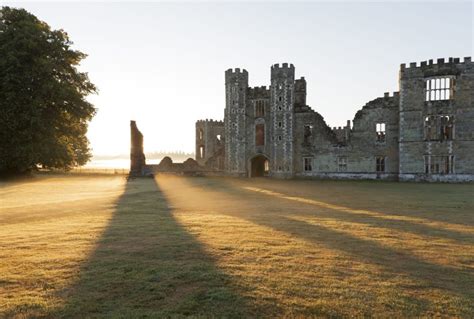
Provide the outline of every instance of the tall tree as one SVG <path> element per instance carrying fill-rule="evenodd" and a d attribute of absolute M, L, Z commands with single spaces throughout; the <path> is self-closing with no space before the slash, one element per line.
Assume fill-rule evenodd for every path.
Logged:
<path fill-rule="evenodd" d="M 95 86 L 90 82 L 87 73 L 79 72 L 77 66 L 87 55 L 71 48 L 72 43 L 64 30 L 51 30 L 50 26 L 25 10 L 1 6 L 0 11 L 0 175 L 26 172 L 39 166 L 55 168 L 69 168 L 86 163 L 91 156 L 89 145 L 86 135 L 88 123 L 96 113 L 94 106 L 86 100 L 86 96 L 97 91 Z"/>

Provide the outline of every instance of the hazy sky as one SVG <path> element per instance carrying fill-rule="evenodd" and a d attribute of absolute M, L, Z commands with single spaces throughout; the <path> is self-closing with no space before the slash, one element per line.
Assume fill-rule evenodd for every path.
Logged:
<path fill-rule="evenodd" d="M 66 30 L 77 48 L 89 55 L 81 67 L 99 88 L 99 95 L 89 97 L 99 111 L 91 123 L 88 135 L 95 154 L 127 154 L 129 150 L 129 120 L 134 119 L 145 136 L 145 151 L 170 150 L 194 151 L 195 120 L 208 118 L 224 119 L 224 70 L 237 67 L 248 69 L 250 86 L 269 85 L 271 64 L 287 62 L 295 64 L 297 77 L 305 76 L 308 84 L 308 104 L 315 110 L 322 114 L 330 126 L 343 126 L 367 102 L 388 92 L 398 91 L 398 72 L 400 64 L 430 59 L 471 56 L 473 51 L 473 2 L 367 2 L 363 3 L 287 2 L 186 3 L 130 2 L 75 2 L 0 2 L 2 4 L 25 8 L 55 28 Z"/>

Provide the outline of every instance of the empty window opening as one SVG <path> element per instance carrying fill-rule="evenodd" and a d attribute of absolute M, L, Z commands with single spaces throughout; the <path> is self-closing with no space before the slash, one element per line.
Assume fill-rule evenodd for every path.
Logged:
<path fill-rule="evenodd" d="M 204 158 L 204 146 L 200 146 L 199 149 L 199 154 L 201 159 Z"/>
<path fill-rule="evenodd" d="M 386 158 L 382 156 L 378 156 L 377 158 L 376 156 L 376 171 L 377 173 L 381 173 L 385 172 L 385 166 Z"/>
<path fill-rule="evenodd" d="M 440 117 L 440 140 L 452 140 L 453 138 L 453 125 L 452 116 L 446 116 L 444 115 Z"/>
<path fill-rule="evenodd" d="M 385 142 L 386 138 L 386 124 L 384 123 L 377 123 L 376 126 L 376 141 L 379 142 Z"/>
<path fill-rule="evenodd" d="M 424 122 L 424 130 L 425 140 L 430 141 L 439 141 L 454 140 L 454 117 L 451 115 L 430 115 L 425 117 Z"/>
<path fill-rule="evenodd" d="M 278 86 L 278 90 L 279 88 L 280 90 L 283 88 L 282 84 L 279 84 Z"/>
<path fill-rule="evenodd" d="M 313 125 L 304 125 L 304 133 L 303 131 L 304 137 L 304 144 L 310 144 L 311 142 L 311 137 L 313 134 Z"/>
<path fill-rule="evenodd" d="M 278 100 L 281 101 L 282 101 L 282 96 L 279 96 Z"/>
<path fill-rule="evenodd" d="M 201 129 L 199 129 L 199 139 L 202 140 L 203 138 L 203 130 Z"/>
<path fill-rule="evenodd" d="M 282 107 L 280 105 L 278 108 L 279 111 L 282 111 Z"/>
<path fill-rule="evenodd" d="M 257 100 L 255 104 L 255 116 L 258 117 L 263 117 L 265 115 L 264 106 L 264 101 L 260 100 Z"/>
<path fill-rule="evenodd" d="M 280 122 L 282 121 L 278 122 L 278 127 L 281 128 L 282 126 L 282 122 Z"/>
<path fill-rule="evenodd" d="M 337 158 L 338 170 L 339 172 L 343 172 L 347 171 L 347 158 L 344 156 L 340 156 Z"/>
<path fill-rule="evenodd" d="M 454 171 L 454 156 L 452 155 L 440 156 L 424 155 L 425 169 L 425 174 L 452 174 Z"/>
<path fill-rule="evenodd" d="M 220 142 L 222 137 L 221 136 L 219 133 L 216 137 L 216 139 Z"/>
<path fill-rule="evenodd" d="M 257 124 L 255 127 L 255 140 L 256 146 L 263 146 L 265 143 L 265 128 L 264 124 Z"/>
<path fill-rule="evenodd" d="M 426 80 L 426 92 L 425 101 L 450 100 L 452 96 L 453 79 L 446 77 L 442 78 L 434 78 Z"/>
<path fill-rule="evenodd" d="M 312 162 L 313 158 L 309 157 L 304 157 L 303 159 L 304 171 L 312 171 Z"/>
<path fill-rule="evenodd" d="M 280 134 L 278 137 L 279 142 L 280 141 L 282 140 L 282 136 Z"/>

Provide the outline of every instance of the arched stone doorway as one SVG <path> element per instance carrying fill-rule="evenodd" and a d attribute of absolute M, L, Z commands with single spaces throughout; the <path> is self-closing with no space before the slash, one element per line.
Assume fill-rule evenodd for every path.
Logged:
<path fill-rule="evenodd" d="M 269 171 L 269 160 L 263 155 L 258 155 L 251 159 L 251 166 L 250 177 L 260 177 L 267 176 Z"/>

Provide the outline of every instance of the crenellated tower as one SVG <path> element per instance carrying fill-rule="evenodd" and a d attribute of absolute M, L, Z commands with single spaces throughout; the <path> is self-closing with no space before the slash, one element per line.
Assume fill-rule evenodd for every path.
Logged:
<path fill-rule="evenodd" d="M 236 175 L 246 175 L 246 111 L 248 80 L 248 73 L 245 69 L 241 70 L 237 67 L 235 70 L 229 69 L 225 72 L 225 79 L 226 101 L 224 120 L 225 135 L 228 137 L 225 141 L 225 169 L 230 173 Z"/>
<path fill-rule="evenodd" d="M 399 81 L 400 85 L 400 98 L 399 111 L 400 123 L 399 146 L 400 161 L 399 166 L 399 175 L 401 180 L 419 179 L 438 180 L 469 180 L 474 169 L 474 163 L 471 151 L 474 147 L 472 128 L 474 124 L 473 116 L 468 116 L 474 112 L 473 102 L 474 82 L 474 64 L 469 57 L 465 57 L 463 62 L 460 58 L 439 59 L 401 65 Z"/>
<path fill-rule="evenodd" d="M 293 159 L 294 151 L 294 115 L 295 93 L 295 69 L 293 64 L 283 63 L 282 65 L 276 64 L 271 67 L 271 81 L 270 94 L 272 139 L 272 159 L 271 163 L 273 175 L 284 177 L 289 177 L 293 175 L 294 167 Z"/>

